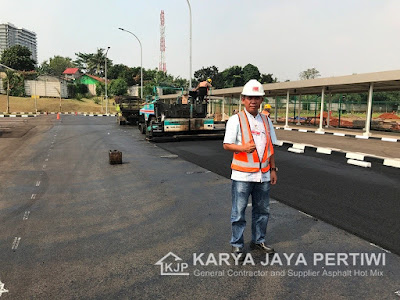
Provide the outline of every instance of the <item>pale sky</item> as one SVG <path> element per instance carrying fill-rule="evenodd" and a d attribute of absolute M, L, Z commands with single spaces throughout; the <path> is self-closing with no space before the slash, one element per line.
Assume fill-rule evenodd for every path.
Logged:
<path fill-rule="evenodd" d="M 216 65 L 221 73 L 225 68 L 236 65 L 243 66 L 249 63 L 256 65 L 262 73 L 272 73 L 280 81 L 297 80 L 301 71 L 314 67 L 325 77 L 400 69 L 400 0 L 213 0 L 190 0 L 192 11 L 192 72 L 204 67 Z M 93 53 L 99 48 L 111 47 L 107 56 L 116 64 L 121 63 L 131 67 L 140 66 L 140 45 L 132 35 L 117 29 L 121 27 L 134 32 L 143 43 L 143 68 L 153 69 L 158 67 L 160 56 L 160 11 L 165 11 L 166 55 L 167 73 L 189 79 L 189 8 L 186 0 L 150 0 L 134 1 L 120 0 L 108 1 L 102 0 L 70 1 L 20 0 L 0 0 L 0 23 L 11 23 L 35 32 L 37 36 L 39 64 L 55 55 L 67 56 L 75 59 L 75 52 Z"/>

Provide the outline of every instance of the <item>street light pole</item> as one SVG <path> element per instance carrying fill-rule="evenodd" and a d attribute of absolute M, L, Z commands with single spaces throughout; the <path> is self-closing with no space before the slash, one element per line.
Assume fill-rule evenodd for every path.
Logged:
<path fill-rule="evenodd" d="M 189 0 L 187 0 L 188 8 L 189 6 L 190 23 L 190 65 L 189 82 L 189 90 L 191 90 L 192 86 L 192 77 L 191 79 L 192 73 L 192 19 L 191 6 Z"/>
<path fill-rule="evenodd" d="M 141 97 L 143 100 L 143 76 L 142 59 L 142 45 L 138 37 L 133 33 L 132 32 L 122 28 L 118 28 L 118 29 L 129 33 L 135 37 L 138 41 L 140 45 L 141 57 Z"/>
<path fill-rule="evenodd" d="M 110 48 L 111 47 L 108 47 L 106 52 L 105 55 L 105 91 L 106 107 L 106 115 L 108 115 L 108 103 L 107 86 L 107 54 Z"/>

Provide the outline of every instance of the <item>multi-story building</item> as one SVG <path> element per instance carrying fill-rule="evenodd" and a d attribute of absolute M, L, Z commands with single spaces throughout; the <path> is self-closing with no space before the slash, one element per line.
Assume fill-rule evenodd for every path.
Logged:
<path fill-rule="evenodd" d="M 6 49 L 13 46 L 18 45 L 25 46 L 30 50 L 32 54 L 31 58 L 37 62 L 37 46 L 36 33 L 28 30 L 24 28 L 18 28 L 14 25 L 10 23 L 2 23 L 0 26 L 0 55 Z"/>

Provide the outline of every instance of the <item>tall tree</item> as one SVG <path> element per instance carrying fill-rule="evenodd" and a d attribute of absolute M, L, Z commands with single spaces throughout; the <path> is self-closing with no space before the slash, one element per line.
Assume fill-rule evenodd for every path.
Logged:
<path fill-rule="evenodd" d="M 211 78 L 213 80 L 215 79 L 218 73 L 218 69 L 215 65 L 208 67 L 204 67 L 194 72 L 194 77 L 197 82 L 199 82 L 209 79 L 207 78 Z"/>
<path fill-rule="evenodd" d="M 226 69 L 221 73 L 222 77 L 223 86 L 221 87 L 216 87 L 219 88 L 226 88 L 240 86 L 244 85 L 243 75 L 243 71 L 242 67 L 238 66 L 233 66 L 231 67 Z"/>
<path fill-rule="evenodd" d="M 26 46 L 16 45 L 11 47 L 4 50 L 1 56 L 0 62 L 5 65 L 16 70 L 26 71 L 30 71 L 35 69 L 36 62 L 31 58 L 31 52 Z"/>
<path fill-rule="evenodd" d="M 265 83 L 273 83 L 277 82 L 277 78 L 275 78 L 274 79 L 273 74 L 261 74 L 260 82 L 264 84 Z"/>
<path fill-rule="evenodd" d="M 243 79 L 245 83 L 249 81 L 250 79 L 254 79 L 259 80 L 260 78 L 260 73 L 258 67 L 255 66 L 251 64 L 247 64 L 243 69 Z"/>
<path fill-rule="evenodd" d="M 300 79 L 303 80 L 313 79 L 321 76 L 319 71 L 314 68 L 312 68 L 304 71 L 299 74 Z"/>
<path fill-rule="evenodd" d="M 75 53 L 77 59 L 74 61 L 75 65 L 85 72 L 102 77 L 104 77 L 105 67 L 105 54 L 103 48 L 99 48 L 96 53 Z M 112 65 L 112 61 L 107 57 L 107 68 L 110 68 Z"/>
<path fill-rule="evenodd" d="M 64 71 L 68 68 L 75 67 L 75 65 L 72 61 L 72 59 L 68 57 L 64 57 L 60 56 L 57 55 L 52 58 L 49 59 L 49 63 L 50 71 L 52 75 L 61 76 Z"/>

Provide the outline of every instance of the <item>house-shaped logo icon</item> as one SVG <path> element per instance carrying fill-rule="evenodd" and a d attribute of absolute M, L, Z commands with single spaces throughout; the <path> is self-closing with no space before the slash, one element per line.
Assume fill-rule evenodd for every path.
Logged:
<path fill-rule="evenodd" d="M 176 255 L 172 252 L 169 252 L 168 254 L 155 263 L 155 265 L 160 265 L 161 276 L 162 275 L 190 275 L 189 273 L 185 272 L 184 271 L 188 268 L 188 264 L 183 262 L 181 258 Z"/>

